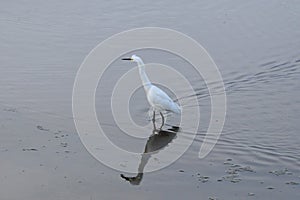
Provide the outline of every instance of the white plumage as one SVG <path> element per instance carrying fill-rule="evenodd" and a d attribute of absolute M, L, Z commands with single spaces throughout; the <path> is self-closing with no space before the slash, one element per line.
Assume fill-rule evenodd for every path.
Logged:
<path fill-rule="evenodd" d="M 129 60 L 138 63 L 139 71 L 139 72 L 148 101 L 151 106 L 152 106 L 153 110 L 153 123 L 155 120 L 155 111 L 159 112 L 162 118 L 162 126 L 164 123 L 164 117 L 162 113 L 162 111 L 170 111 L 174 113 L 180 114 L 181 112 L 181 107 L 176 103 L 162 90 L 156 86 L 151 83 L 145 71 L 145 66 L 141 58 L 135 55 L 134 55 L 130 58 L 124 58 L 121 60 Z"/>
<path fill-rule="evenodd" d="M 164 91 L 157 87 L 153 85 L 152 84 L 147 94 L 147 97 L 148 101 L 152 107 L 158 111 L 162 111 L 164 110 L 173 112 L 179 114 L 181 113 L 181 110 L 178 104 L 173 101 Z"/>

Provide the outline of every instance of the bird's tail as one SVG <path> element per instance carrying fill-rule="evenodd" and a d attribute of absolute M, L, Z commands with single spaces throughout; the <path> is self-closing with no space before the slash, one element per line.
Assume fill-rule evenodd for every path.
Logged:
<path fill-rule="evenodd" d="M 181 107 L 176 103 L 174 103 L 174 107 L 173 112 L 177 114 L 181 114 L 182 108 L 183 107 Z"/>

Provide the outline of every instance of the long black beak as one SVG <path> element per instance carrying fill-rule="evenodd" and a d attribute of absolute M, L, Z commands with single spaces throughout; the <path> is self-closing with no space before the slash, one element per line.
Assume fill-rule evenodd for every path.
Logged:
<path fill-rule="evenodd" d="M 122 58 L 122 60 L 133 60 L 130 58 Z"/>

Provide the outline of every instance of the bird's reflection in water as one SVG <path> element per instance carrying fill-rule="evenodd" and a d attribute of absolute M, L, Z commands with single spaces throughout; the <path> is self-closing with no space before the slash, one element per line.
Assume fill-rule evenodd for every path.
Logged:
<path fill-rule="evenodd" d="M 143 172 L 146 165 L 151 156 L 152 155 L 157 153 L 169 144 L 176 136 L 176 135 L 180 128 L 178 127 L 173 126 L 170 128 L 166 130 L 159 129 L 156 129 L 155 125 L 154 123 L 154 128 L 152 132 L 152 135 L 149 137 L 145 146 L 145 149 L 142 155 L 142 156 L 138 169 L 138 174 L 135 176 L 131 177 L 121 174 L 121 177 L 127 181 L 128 181 L 133 185 L 139 185 L 142 180 L 143 176 Z"/>

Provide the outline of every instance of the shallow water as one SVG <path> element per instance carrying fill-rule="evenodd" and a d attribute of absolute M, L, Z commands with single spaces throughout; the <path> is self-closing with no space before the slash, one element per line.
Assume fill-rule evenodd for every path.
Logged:
<path fill-rule="evenodd" d="M 254 1 L 248 2 L 224 1 L 180 2 L 176 4 L 168 0 L 161 3 L 142 1 L 87 2 L 79 1 L 30 1 L 1 2 L 0 11 L 0 58 L 1 62 L 0 85 L 0 119 L 1 132 L 0 155 L 1 164 L 0 183 L 0 199 L 154 199 L 181 199 L 186 197 L 196 199 L 299 199 L 300 167 L 300 139 L 299 135 L 300 101 L 299 89 L 300 59 L 299 50 L 300 38 L 299 17 L 300 3 L 296 1 Z M 198 159 L 198 152 L 209 122 L 210 112 L 210 99 L 204 81 L 189 70 L 184 72 L 196 91 L 201 111 L 200 128 L 192 145 L 184 155 L 174 163 L 163 170 L 144 174 L 138 186 L 133 186 L 119 176 L 122 172 L 113 170 L 96 161 L 85 149 L 77 135 L 72 117 L 72 88 L 76 73 L 85 56 L 99 43 L 108 37 L 123 30 L 144 26 L 159 26 L 178 30 L 192 37 L 205 47 L 218 66 L 223 77 L 227 95 L 227 113 L 225 125 L 221 137 L 212 152 L 203 160 Z M 109 111 L 111 87 L 104 90 L 99 85 L 96 96 L 97 113 L 105 128 L 111 132 L 110 139 L 120 146 L 136 152 L 143 153 L 148 139 L 138 140 L 128 137 L 120 137 L 120 131 L 114 123 Z M 178 57 L 164 52 L 151 50 L 136 51 L 147 62 L 162 63 L 179 69 L 191 67 Z M 148 106 L 142 88 L 134 94 L 131 104 L 131 116 L 140 125 L 148 122 Z M 134 66 L 116 60 L 108 71 L 102 82 L 110 86 L 124 73 Z M 181 129 L 174 131 L 169 123 L 163 130 L 172 129 L 171 138 L 165 138 L 169 146 L 176 144 L 177 137 L 188 140 L 195 134 Z M 190 99 L 189 93 L 180 98 Z M 144 130 L 151 135 L 153 130 Z M 124 174 L 124 176 L 133 176 L 137 174 Z M 186 88 L 180 88 L 184 93 Z M 157 138 L 151 138 L 151 143 Z"/>

